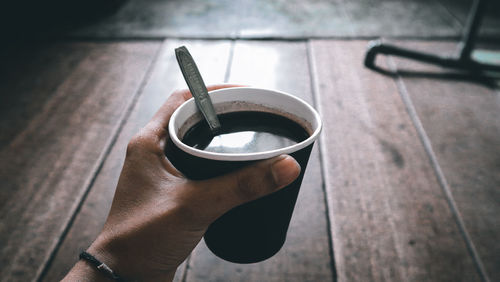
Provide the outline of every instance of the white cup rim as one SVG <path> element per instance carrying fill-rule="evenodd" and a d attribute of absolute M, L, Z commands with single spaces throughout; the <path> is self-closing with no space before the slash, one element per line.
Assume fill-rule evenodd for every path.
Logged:
<path fill-rule="evenodd" d="M 261 152 L 249 153 L 221 153 L 206 151 L 194 148 L 183 143 L 177 135 L 178 127 L 175 122 L 179 117 L 180 113 L 187 110 L 188 108 L 193 109 L 195 107 L 194 98 L 189 99 L 175 110 L 170 119 L 168 126 L 168 131 L 171 139 L 175 146 L 185 152 L 191 155 L 206 159 L 225 161 L 244 161 L 268 159 L 283 154 L 289 154 L 302 149 L 312 144 L 318 137 L 322 128 L 322 122 L 319 113 L 311 106 L 306 102 L 301 99 L 287 93 L 275 90 L 252 87 L 236 87 L 220 89 L 209 92 L 212 100 L 215 106 L 219 102 L 224 102 L 224 98 L 229 96 L 239 95 L 243 97 L 248 97 L 242 94 L 258 95 L 265 95 L 268 97 L 274 95 L 291 103 L 295 103 L 296 107 L 300 108 L 302 113 L 289 113 L 298 116 L 305 114 L 313 120 L 308 120 L 312 126 L 312 132 L 309 137 L 305 140 L 296 144 L 279 149 Z"/>

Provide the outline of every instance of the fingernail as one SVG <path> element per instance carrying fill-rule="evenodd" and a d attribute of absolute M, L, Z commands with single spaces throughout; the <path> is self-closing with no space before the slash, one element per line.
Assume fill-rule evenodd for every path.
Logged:
<path fill-rule="evenodd" d="M 276 185 L 280 188 L 289 184 L 297 178 L 300 173 L 301 168 L 299 164 L 291 156 L 285 155 L 281 155 L 283 156 L 279 156 L 277 161 L 273 163 L 271 167 L 273 176 L 275 181 Z"/>

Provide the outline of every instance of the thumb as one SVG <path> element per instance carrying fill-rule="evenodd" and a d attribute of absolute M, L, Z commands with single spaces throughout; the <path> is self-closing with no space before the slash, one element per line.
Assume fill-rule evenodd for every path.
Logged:
<path fill-rule="evenodd" d="M 206 192 L 203 198 L 204 200 L 202 204 L 204 209 L 216 218 L 232 208 L 242 204 L 256 199 L 271 193 L 290 184 L 299 176 L 301 169 L 295 159 L 288 155 L 282 155 L 274 158 L 258 162 L 242 169 L 222 176 L 199 182 L 198 184 L 205 187 L 201 190 Z"/>

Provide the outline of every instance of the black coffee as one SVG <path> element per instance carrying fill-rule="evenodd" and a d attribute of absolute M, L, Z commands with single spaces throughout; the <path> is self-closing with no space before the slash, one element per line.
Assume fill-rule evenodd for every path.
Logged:
<path fill-rule="evenodd" d="M 244 112 L 237 112 L 218 115 L 222 128 L 218 134 L 213 136 L 206 121 L 202 120 L 189 129 L 182 140 L 183 143 L 195 148 L 212 152 L 223 153 L 251 153 L 268 151 L 282 148 L 296 144 L 303 141 L 310 136 L 305 129 L 297 123 L 279 115 L 263 112 L 254 112 L 246 111 Z"/>

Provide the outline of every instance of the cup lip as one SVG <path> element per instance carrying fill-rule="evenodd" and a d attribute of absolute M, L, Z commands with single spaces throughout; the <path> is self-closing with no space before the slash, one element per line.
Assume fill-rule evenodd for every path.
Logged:
<path fill-rule="evenodd" d="M 228 91 L 243 91 L 247 90 L 268 91 L 288 97 L 307 108 L 313 115 L 317 125 L 312 134 L 305 140 L 296 144 L 282 148 L 263 152 L 245 153 L 219 153 L 201 150 L 192 147 L 185 144 L 179 139 L 175 130 L 175 122 L 174 122 L 181 111 L 190 104 L 194 104 L 194 98 L 191 98 L 183 103 L 175 110 L 170 119 L 168 126 L 168 130 L 170 138 L 176 147 L 189 154 L 198 157 L 206 159 L 224 161 L 247 161 L 267 159 L 284 154 L 289 154 L 300 150 L 312 144 L 318 137 L 322 129 L 322 121 L 319 114 L 311 105 L 299 98 L 290 94 L 280 91 L 269 89 L 253 87 L 233 87 L 231 88 L 226 88 L 210 91 L 210 95 L 222 95 Z"/>

